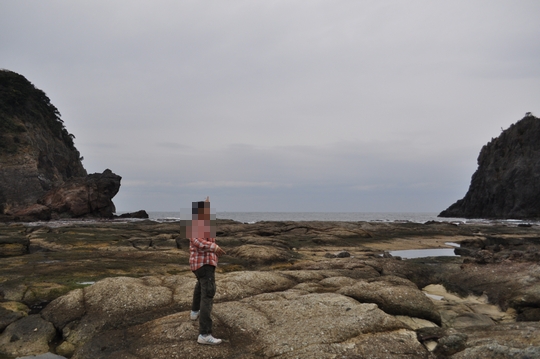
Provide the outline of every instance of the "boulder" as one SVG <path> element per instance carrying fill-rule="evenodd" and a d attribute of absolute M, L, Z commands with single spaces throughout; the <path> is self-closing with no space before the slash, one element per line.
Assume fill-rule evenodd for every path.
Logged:
<path fill-rule="evenodd" d="M 110 326 L 122 326 L 137 320 L 137 315 L 143 315 L 158 308 L 171 304 L 173 297 L 173 293 L 171 289 L 161 286 L 161 282 L 150 277 L 141 279 L 124 277 L 117 277 L 102 280 L 89 287 L 73 291 L 66 295 L 57 299 L 48 305 L 42 313 L 43 317 L 52 322 L 56 328 L 63 331 L 64 338 L 74 345 L 83 343 L 105 327 Z"/>
<path fill-rule="evenodd" d="M 466 348 L 466 344 L 468 337 L 466 334 L 460 333 L 455 333 L 448 335 L 444 336 L 438 340 L 434 352 L 438 357 L 447 357 L 463 350 Z"/>
<path fill-rule="evenodd" d="M 450 293 L 441 285 L 431 285 L 423 288 L 423 291 L 432 298 L 437 298 L 432 301 L 440 312 L 443 327 L 457 327 L 494 325 L 497 323 L 515 322 L 516 312 L 512 307 L 503 312 L 498 305 L 490 304 L 488 296 L 484 293 L 481 296 L 469 295 L 462 297 L 456 294 Z"/>
<path fill-rule="evenodd" d="M 9 325 L 14 322 L 24 317 L 24 314 L 20 312 L 16 312 L 0 307 L 0 333 Z"/>
<path fill-rule="evenodd" d="M 54 327 L 51 323 L 44 320 L 38 315 L 29 315 L 9 325 L 0 336 L 0 351 L 14 356 L 24 356 L 26 355 L 46 353 L 49 351 L 49 344 L 56 335 L 56 331 Z"/>
<path fill-rule="evenodd" d="M 73 359 L 85 359 L 101 357 L 131 358 L 131 352 L 141 358 L 161 357 L 194 358 L 251 358 L 255 357 L 283 359 L 288 358 L 317 358 L 358 357 L 385 358 L 391 353 L 404 353 L 403 358 L 428 358 L 428 351 L 416 340 L 416 334 L 399 321 L 380 310 L 373 304 L 362 304 L 350 298 L 335 293 L 307 294 L 292 290 L 288 291 L 260 294 L 235 302 L 216 303 L 213 310 L 215 335 L 227 341 L 218 347 L 207 347 L 196 344 L 197 324 L 189 320 L 189 312 L 183 312 L 160 318 L 123 331 L 110 331 L 92 339 L 74 353 Z"/>
<path fill-rule="evenodd" d="M 489 302 L 498 305 L 504 312 L 509 308 L 515 309 L 518 313 L 528 308 L 536 308 L 540 307 L 540 266 L 536 263 L 507 261 L 498 264 L 494 263 L 480 265 L 475 263 L 463 264 L 458 272 L 448 273 L 445 279 L 445 285 L 449 291 L 465 296 L 471 294 L 481 295 L 483 293 L 489 298 Z"/>
<path fill-rule="evenodd" d="M 113 327 L 120 328 L 146 321 L 177 310 L 185 310 L 191 306 L 192 295 L 196 280 L 192 274 L 188 276 L 147 277 L 140 278 L 118 277 L 105 279 L 83 289 L 76 289 L 50 303 L 41 313 L 42 317 L 53 324 L 58 330 L 62 331 L 64 339 L 75 346 L 79 346 L 106 328 Z M 284 275 L 274 272 L 232 272 L 222 276 L 218 276 L 217 283 L 218 290 L 215 299 L 217 303 L 224 301 L 235 300 L 269 291 L 279 291 L 293 287 L 297 283 Z"/>

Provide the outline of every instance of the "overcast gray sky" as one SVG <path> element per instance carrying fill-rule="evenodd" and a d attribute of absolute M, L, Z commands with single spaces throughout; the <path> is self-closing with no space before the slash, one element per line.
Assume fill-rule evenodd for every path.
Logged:
<path fill-rule="evenodd" d="M 110 169 L 123 177 L 120 191 L 114 200 L 118 211 L 176 211 L 208 195 L 217 211 L 280 211 L 439 212 L 465 195 L 481 147 L 529 111 L 540 115 L 540 1 L 380 1 L 293 1 L 159 1 L 52 1 L 0 1 L 0 67 L 20 73 L 51 97 L 84 159 L 83 164 L 89 173 Z"/>

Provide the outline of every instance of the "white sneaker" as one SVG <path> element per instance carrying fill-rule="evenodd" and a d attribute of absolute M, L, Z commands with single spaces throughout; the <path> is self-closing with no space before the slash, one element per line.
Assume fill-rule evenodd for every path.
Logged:
<path fill-rule="evenodd" d="M 200 312 L 201 311 L 191 311 L 190 314 L 190 319 L 193 320 L 197 320 L 199 316 Z"/>
<path fill-rule="evenodd" d="M 200 344 L 213 345 L 217 345 L 222 343 L 222 340 L 220 339 L 215 338 L 210 334 L 205 335 L 199 334 L 197 342 Z"/>

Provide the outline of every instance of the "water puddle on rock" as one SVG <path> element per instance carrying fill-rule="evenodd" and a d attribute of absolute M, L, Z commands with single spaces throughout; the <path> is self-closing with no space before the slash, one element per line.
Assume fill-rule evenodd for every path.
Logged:
<path fill-rule="evenodd" d="M 432 294 L 424 292 L 425 295 L 432 299 L 437 300 L 443 300 L 444 298 L 444 296 Z"/>
<path fill-rule="evenodd" d="M 393 256 L 398 256 L 404 259 L 421 258 L 425 257 L 448 256 L 457 256 L 454 252 L 454 248 L 435 248 L 433 249 L 422 249 L 404 250 L 388 251 Z"/>

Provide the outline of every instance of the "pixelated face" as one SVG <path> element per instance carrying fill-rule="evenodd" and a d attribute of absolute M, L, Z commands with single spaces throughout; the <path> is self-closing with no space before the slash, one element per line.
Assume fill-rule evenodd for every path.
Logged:
<path fill-rule="evenodd" d="M 210 215 L 211 213 L 209 205 L 208 207 L 198 209 L 198 219 L 206 220 L 210 220 Z"/>
<path fill-rule="evenodd" d="M 192 221 L 191 230 L 191 238 L 215 238 L 216 234 L 216 229 L 210 220 L 204 220 L 198 219 Z"/>
<path fill-rule="evenodd" d="M 183 226 L 182 233 L 185 228 L 185 234 L 187 238 L 216 238 L 215 214 L 212 214 L 209 202 L 193 202 L 192 209 L 191 220 L 181 220 L 181 226 Z M 187 218 L 182 213 L 188 211 L 181 211 L 181 216 L 181 218 Z"/>

